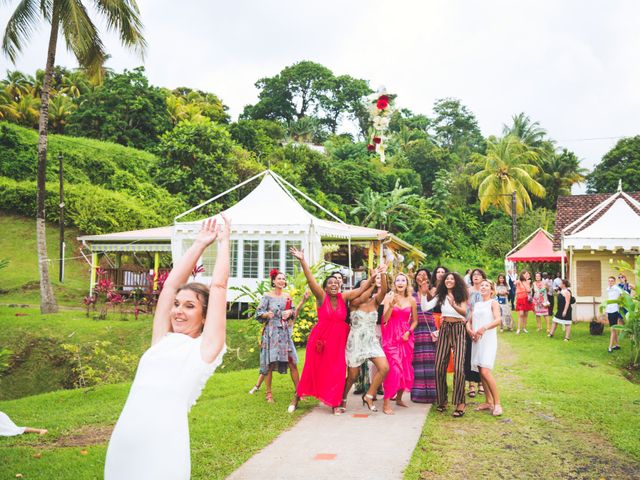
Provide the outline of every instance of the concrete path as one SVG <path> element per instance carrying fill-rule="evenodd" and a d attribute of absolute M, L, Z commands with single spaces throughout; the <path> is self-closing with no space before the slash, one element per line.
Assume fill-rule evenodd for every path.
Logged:
<path fill-rule="evenodd" d="M 409 461 L 422 431 L 423 425 L 430 406 L 407 401 L 410 408 L 394 407 L 395 415 L 389 416 L 382 413 L 382 400 L 375 402 L 380 412 L 369 412 L 358 396 L 350 394 L 347 413 L 335 417 L 327 406 L 318 406 L 305 416 L 291 429 L 281 434 L 276 440 L 254 456 L 228 477 L 229 480 L 337 480 L 378 479 L 391 480 L 402 479 L 402 473 Z"/>

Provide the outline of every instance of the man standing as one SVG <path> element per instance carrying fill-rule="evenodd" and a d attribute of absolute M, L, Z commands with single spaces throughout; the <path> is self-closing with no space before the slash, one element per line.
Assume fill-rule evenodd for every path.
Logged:
<path fill-rule="evenodd" d="M 509 288 L 508 299 L 511 305 L 512 312 L 515 310 L 515 305 L 514 305 L 516 293 L 516 282 L 517 278 L 516 273 L 514 269 L 510 269 L 507 276 L 508 284 Z"/>

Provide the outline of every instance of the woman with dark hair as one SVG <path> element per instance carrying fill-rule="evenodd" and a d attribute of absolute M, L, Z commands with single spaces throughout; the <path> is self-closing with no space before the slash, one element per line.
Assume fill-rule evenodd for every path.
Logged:
<path fill-rule="evenodd" d="M 431 277 L 430 289 L 431 296 L 434 297 L 436 293 L 437 286 L 444 278 L 445 274 L 449 272 L 447 268 L 443 266 L 437 266 L 434 270 Z M 436 329 L 440 329 L 441 325 L 441 308 L 438 304 L 432 309 Z M 453 356 L 451 353 L 450 358 L 447 370 L 448 373 L 453 373 L 454 369 L 453 364 Z"/>
<path fill-rule="evenodd" d="M 478 394 L 484 394 L 484 389 L 481 383 L 481 378 L 479 372 L 472 370 L 471 365 L 472 339 L 468 332 L 467 337 L 465 355 L 465 378 L 468 383 L 469 390 L 468 395 L 472 398 L 476 396 L 476 383 Z M 485 273 L 481 268 L 476 268 L 470 271 L 471 285 L 469 291 L 467 321 L 471 320 L 474 305 L 482 300 L 482 296 L 480 290 L 480 284 L 487 278 Z"/>
<path fill-rule="evenodd" d="M 538 332 L 542 330 L 542 317 L 544 318 L 546 325 L 546 333 L 549 333 L 550 329 L 549 320 L 549 309 L 550 303 L 548 300 L 548 293 L 547 284 L 544 280 L 541 272 L 536 272 L 534 276 L 535 280 L 532 286 L 532 290 L 533 294 L 532 297 L 537 325 L 537 330 Z"/>
<path fill-rule="evenodd" d="M 571 293 L 569 280 L 563 278 L 560 283 L 560 290 L 557 301 L 557 310 L 553 320 L 551 329 L 548 337 L 553 337 L 558 324 L 563 325 L 565 329 L 564 341 L 570 341 L 570 334 L 572 323 L 572 303 L 574 303 L 574 298 Z"/>
<path fill-rule="evenodd" d="M 462 277 L 453 271 L 444 275 L 443 281 L 438 284 L 435 297 L 424 306 L 426 311 L 440 305 L 442 313 L 442 325 L 439 331 L 436 352 L 435 368 L 437 389 L 438 405 L 437 409 L 440 413 L 445 411 L 447 407 L 448 390 L 447 383 L 447 366 L 452 349 L 454 354 L 454 383 L 453 402 L 456 406 L 453 416 L 457 418 L 464 416 L 466 407 L 465 395 L 464 358 L 466 346 L 466 324 L 468 293 L 468 289 Z"/>
<path fill-rule="evenodd" d="M 527 328 L 526 330 L 528 313 L 533 310 L 533 305 L 530 298 L 532 288 L 531 281 L 531 275 L 527 270 L 521 272 L 519 278 L 516 282 L 516 310 L 518 313 L 518 324 L 516 334 L 520 334 L 521 331 L 528 333 Z"/>
<path fill-rule="evenodd" d="M 498 275 L 495 286 L 497 300 L 500 306 L 501 312 L 501 322 L 502 320 L 500 331 L 502 332 L 505 328 L 512 332 L 512 327 L 513 321 L 511 313 L 511 309 L 509 303 L 509 286 L 505 274 L 502 273 Z"/>
<path fill-rule="evenodd" d="M 434 403 L 437 399 L 435 375 L 435 364 L 436 342 L 433 335 L 437 329 L 431 310 L 424 310 L 431 298 L 429 276 L 429 270 L 422 268 L 416 271 L 414 283 L 414 298 L 416 302 L 418 323 L 414 332 L 414 350 L 413 359 L 414 379 L 411 391 L 411 401 L 418 403 Z"/>
<path fill-rule="evenodd" d="M 193 244 L 177 262 L 168 277 L 159 296 L 154 317 L 151 346 L 142 356 L 125 405 L 112 434 L 106 454 L 105 480 L 117 480 L 128 478 L 155 480 L 162 479 L 190 479 L 190 459 L 188 411 L 194 405 L 207 381 L 221 363 L 225 351 L 226 321 L 226 297 L 230 263 L 229 258 L 230 221 L 223 216 L 224 224 L 222 228 L 213 218 L 205 221 Z M 197 283 L 185 283 L 207 247 L 217 240 L 217 254 L 210 287 Z"/>
<path fill-rule="evenodd" d="M 373 284 L 378 269 L 374 270 L 371 277 L 359 288 L 340 293 L 338 280 L 332 276 L 326 278 L 320 287 L 305 260 L 303 251 L 292 247 L 290 252 L 300 263 L 310 289 L 316 300 L 318 315 L 318 321 L 311 331 L 307 341 L 305 362 L 301 378 L 297 388 L 296 395 L 291 405 L 294 410 L 300 398 L 308 396 L 315 397 L 332 408 L 334 414 L 340 414 L 344 412 L 345 399 L 343 393 L 346 377 L 346 364 L 345 351 L 349 328 L 345 320 L 347 313 L 346 302 L 357 298 Z"/>
<path fill-rule="evenodd" d="M 292 338 L 289 323 L 295 316 L 295 312 L 290 295 L 283 291 L 287 283 L 285 274 L 275 269 L 271 269 L 270 275 L 272 290 L 265 294 L 256 310 L 256 317 L 264 326 L 261 337 L 260 366 L 260 374 L 265 376 L 266 390 L 266 400 L 270 403 L 274 402 L 272 395 L 272 378 L 274 370 L 281 374 L 286 374 L 289 367 L 291 373 L 291 377 L 295 390 L 299 381 L 299 374 L 297 366 L 298 361 L 296 349 Z"/>

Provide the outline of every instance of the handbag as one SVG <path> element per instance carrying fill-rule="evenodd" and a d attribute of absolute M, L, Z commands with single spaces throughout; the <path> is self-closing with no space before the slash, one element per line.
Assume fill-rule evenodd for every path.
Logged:
<path fill-rule="evenodd" d="M 439 330 L 431 330 L 428 320 L 427 319 L 426 325 L 433 343 L 435 343 L 438 341 L 439 335 Z"/>

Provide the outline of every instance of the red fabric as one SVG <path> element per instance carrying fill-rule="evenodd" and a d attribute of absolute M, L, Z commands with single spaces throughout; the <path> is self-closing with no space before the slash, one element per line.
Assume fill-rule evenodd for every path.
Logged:
<path fill-rule="evenodd" d="M 519 250 L 507 258 L 508 261 L 517 262 L 561 262 L 563 257 L 562 253 L 553 251 L 553 244 L 551 239 L 549 239 L 543 231 L 539 231 L 528 243 Z"/>
<path fill-rule="evenodd" d="M 413 364 L 414 336 L 412 332 L 407 341 L 402 338 L 403 334 L 409 330 L 410 325 L 409 321 L 411 316 L 411 306 L 404 308 L 394 307 L 386 325 L 383 323 L 381 328 L 382 338 L 382 345 L 384 352 L 389 364 L 389 371 L 383 382 L 384 398 L 389 399 L 395 396 L 398 391 L 410 391 L 413 384 L 414 377 Z"/>
<path fill-rule="evenodd" d="M 318 309 L 318 322 L 313 328 L 309 336 L 306 348 L 306 357 L 300 381 L 297 388 L 298 397 L 313 396 L 332 408 L 341 405 L 346 376 L 346 362 L 345 351 L 349 328 L 345 321 L 347 313 L 346 305 L 340 292 L 337 296 L 337 308 L 333 310 L 329 295 L 325 295 L 323 303 Z"/>

